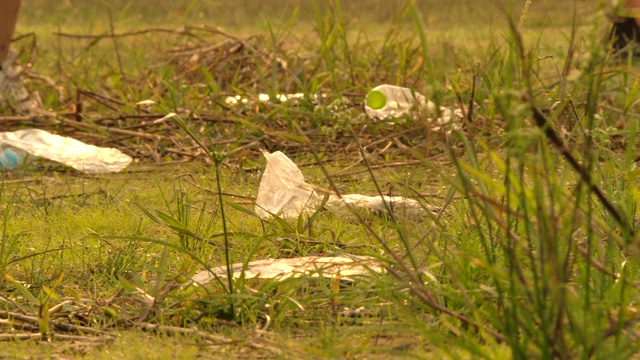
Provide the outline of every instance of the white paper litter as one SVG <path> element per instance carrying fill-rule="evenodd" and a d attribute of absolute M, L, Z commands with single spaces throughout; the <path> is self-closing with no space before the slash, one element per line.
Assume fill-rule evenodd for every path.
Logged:
<path fill-rule="evenodd" d="M 305 182 L 303 175 L 295 163 L 280 151 L 270 153 L 263 151 L 267 164 L 260 183 L 255 209 L 258 216 L 263 219 L 268 219 L 275 215 L 285 218 L 295 218 L 302 214 L 316 211 L 322 203 L 323 197 L 316 192 L 311 185 Z M 325 207 L 332 211 L 338 211 L 347 207 L 351 206 L 373 212 L 386 212 L 388 207 L 393 211 L 399 213 L 424 215 L 425 211 L 423 207 L 418 201 L 400 196 L 369 196 L 357 194 L 348 194 L 341 197 L 334 195 L 330 195 Z"/>
<path fill-rule="evenodd" d="M 240 277 L 244 273 L 245 279 L 268 279 L 281 280 L 306 276 L 332 278 L 338 275 L 343 279 L 353 280 L 351 277 L 383 272 L 383 266 L 373 257 L 348 254 L 343 256 L 330 257 L 310 256 L 294 258 L 272 259 L 253 261 L 246 264 L 246 269 L 244 263 L 236 263 L 232 265 L 234 279 Z M 191 277 L 192 282 L 198 284 L 206 284 L 217 278 L 227 278 L 227 266 L 214 267 L 211 272 L 207 270 L 200 271 Z"/>
<path fill-rule="evenodd" d="M 100 173 L 119 172 L 132 162 L 132 158 L 116 149 L 110 148 L 103 148 L 87 144 L 74 139 L 53 134 L 41 129 L 28 129 L 11 132 L 6 132 L 0 133 L 0 145 L 7 145 L 24 151 L 34 156 L 44 158 L 62 163 L 82 172 L 91 174 Z"/>

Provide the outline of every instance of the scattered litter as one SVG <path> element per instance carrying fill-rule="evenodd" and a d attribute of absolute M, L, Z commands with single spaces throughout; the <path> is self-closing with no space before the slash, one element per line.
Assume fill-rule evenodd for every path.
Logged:
<path fill-rule="evenodd" d="M 353 281 L 353 277 L 367 275 L 373 272 L 382 273 L 384 268 L 377 259 L 367 256 L 344 254 L 346 255 L 331 257 L 309 256 L 294 258 L 270 259 L 254 261 L 247 263 L 236 263 L 231 266 L 234 278 L 238 278 L 244 274 L 245 279 L 271 279 L 280 281 L 285 279 L 306 276 L 332 278 L 338 275 L 344 280 Z M 200 271 L 191 277 L 192 282 L 198 284 L 206 284 L 217 278 L 227 278 L 227 266 L 211 268 L 211 272 L 207 270 Z"/>
<path fill-rule="evenodd" d="M 324 198 L 315 191 L 313 186 L 305 182 L 303 175 L 295 163 L 280 151 L 270 153 L 263 151 L 267 164 L 260 183 L 255 209 L 258 216 L 263 219 L 268 219 L 275 215 L 285 218 L 295 218 L 304 213 L 315 212 L 322 203 Z M 349 206 L 373 212 L 380 213 L 386 212 L 388 208 L 395 212 L 416 215 L 425 215 L 425 208 L 418 201 L 400 196 L 368 196 L 357 194 L 349 194 L 340 196 L 330 194 L 325 206 L 328 209 L 336 212 Z"/>
<path fill-rule="evenodd" d="M 427 121 L 431 123 L 434 122 L 439 125 L 444 125 L 449 124 L 452 119 L 452 113 L 457 119 L 462 119 L 463 115 L 461 109 L 454 109 L 453 113 L 451 109 L 441 106 L 437 109 L 435 104 L 427 100 L 422 94 L 415 92 L 408 88 L 391 85 L 383 84 L 372 89 L 367 95 L 365 101 L 365 112 L 370 118 L 383 120 L 384 119 L 398 118 L 408 114 L 412 114 L 416 112 L 423 111 L 429 115 Z"/>
<path fill-rule="evenodd" d="M 294 94 L 278 94 L 274 96 L 273 100 L 276 100 L 280 102 L 286 102 L 290 100 L 295 100 L 304 98 L 304 93 L 296 93 Z M 240 95 L 233 96 L 229 96 L 225 98 L 225 103 L 228 105 L 246 104 L 251 102 L 248 97 L 244 97 Z M 257 96 L 258 102 L 268 102 L 273 99 L 271 99 L 270 95 L 262 93 Z"/>
<path fill-rule="evenodd" d="M 132 158 L 116 149 L 110 148 L 103 148 L 87 144 L 74 139 L 53 134 L 41 129 L 28 129 L 9 132 L 0 133 L 0 168 L 11 169 L 21 164 L 28 155 L 44 158 L 64 164 L 82 172 L 91 174 L 100 173 L 119 172 L 132 162 Z"/>
<path fill-rule="evenodd" d="M 224 101 L 226 105 L 231 106 L 242 104 L 252 104 L 256 102 L 266 103 L 269 102 L 275 102 L 297 104 L 297 101 L 305 97 L 304 93 L 297 93 L 285 94 L 283 93 L 277 94 L 272 97 L 268 94 L 264 93 L 259 93 L 257 98 L 253 99 L 249 96 L 243 96 L 239 95 L 231 96 L 227 96 Z M 315 102 L 320 98 L 324 98 L 327 96 L 323 94 L 324 95 L 313 95 L 312 98 Z"/>

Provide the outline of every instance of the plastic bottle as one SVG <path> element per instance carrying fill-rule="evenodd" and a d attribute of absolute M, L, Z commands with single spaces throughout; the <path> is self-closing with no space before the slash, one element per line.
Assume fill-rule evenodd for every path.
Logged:
<path fill-rule="evenodd" d="M 24 160 L 27 154 L 26 152 L 20 149 L 14 147 L 8 146 L 0 146 L 0 169 L 12 169 L 21 164 Z"/>
<path fill-rule="evenodd" d="M 415 92 L 408 88 L 384 84 L 374 88 L 367 94 L 365 102 L 365 111 L 369 117 L 378 119 L 395 118 L 400 117 L 408 113 L 418 105 L 426 105 L 426 100 L 424 96 Z"/>

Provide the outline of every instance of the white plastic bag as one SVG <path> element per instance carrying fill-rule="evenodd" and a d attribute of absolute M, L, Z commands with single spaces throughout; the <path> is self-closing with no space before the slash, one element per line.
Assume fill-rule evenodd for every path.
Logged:
<path fill-rule="evenodd" d="M 5 145 L 21 150 L 34 156 L 40 157 L 59 162 L 85 173 L 104 173 L 120 171 L 132 162 L 132 158 L 116 149 L 110 148 L 103 148 L 87 144 L 74 139 L 53 134 L 41 129 L 29 129 L 0 133 L 0 146 Z"/>
<path fill-rule="evenodd" d="M 277 281 L 305 276 L 332 278 L 339 275 L 341 279 L 353 281 L 355 276 L 363 276 L 373 273 L 382 273 L 384 268 L 378 260 L 372 257 L 349 254 L 345 254 L 341 256 L 331 257 L 309 256 L 294 258 L 272 259 L 259 260 L 246 263 L 236 263 L 231 265 L 234 279 L 243 275 L 247 279 L 273 279 Z M 219 266 L 211 269 L 211 271 L 203 270 L 193 275 L 190 280 L 196 284 L 206 284 L 218 278 L 227 278 L 227 266 Z"/>
<path fill-rule="evenodd" d="M 261 180 L 256 202 L 255 211 L 261 219 L 269 219 L 274 215 L 286 218 L 295 218 L 302 214 L 316 211 L 322 203 L 323 197 L 318 195 L 311 185 L 305 182 L 303 175 L 295 163 L 288 158 L 284 153 L 278 151 L 271 154 L 263 150 L 267 164 Z M 325 208 L 335 212 L 350 206 L 377 213 L 391 211 L 402 214 L 419 215 L 424 213 L 424 208 L 418 201 L 399 196 L 368 196 L 357 194 L 348 194 L 341 197 L 334 195 L 330 195 Z"/>
<path fill-rule="evenodd" d="M 271 154 L 265 151 L 262 151 L 268 163 L 261 179 L 255 211 L 261 218 L 265 219 L 269 218 L 273 215 L 290 218 L 299 216 L 303 212 L 312 211 L 320 205 L 321 199 L 308 183 L 304 182 L 304 176 L 295 164 L 283 153 L 278 151 Z"/>

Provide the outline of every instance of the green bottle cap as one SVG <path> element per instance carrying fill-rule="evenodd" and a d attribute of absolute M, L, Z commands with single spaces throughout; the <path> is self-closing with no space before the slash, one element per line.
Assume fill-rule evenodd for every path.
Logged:
<path fill-rule="evenodd" d="M 385 106 L 387 102 L 387 98 L 385 94 L 381 91 L 377 90 L 373 90 L 368 93 L 366 97 L 366 105 L 371 108 L 377 110 L 382 109 L 380 108 L 386 107 Z"/>

